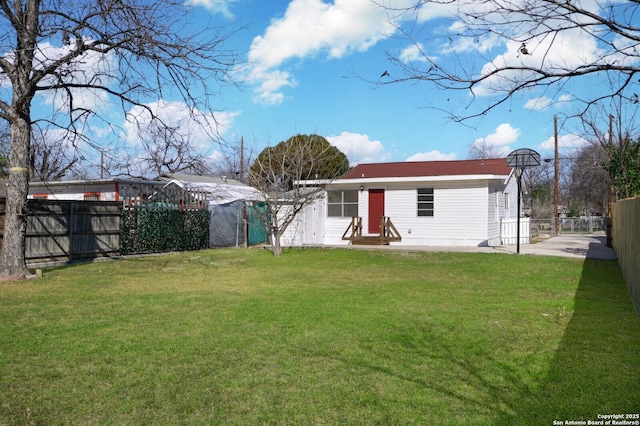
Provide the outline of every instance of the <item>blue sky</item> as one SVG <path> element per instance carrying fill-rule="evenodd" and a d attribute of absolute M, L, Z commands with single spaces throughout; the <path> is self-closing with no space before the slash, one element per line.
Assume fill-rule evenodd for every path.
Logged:
<path fill-rule="evenodd" d="M 444 5 L 421 8 L 413 21 L 394 18 L 375 5 L 381 2 L 398 6 L 416 4 L 413 0 L 186 0 L 194 8 L 195 24 L 226 23 L 232 28 L 244 27 L 223 46 L 238 53 L 240 64 L 233 74 L 240 87 L 226 86 L 210 102 L 216 112 L 203 112 L 204 117 L 212 113 L 220 124 L 219 132 L 225 145 L 239 144 L 240 137 L 256 152 L 300 133 L 322 135 L 346 154 L 352 165 L 369 162 L 467 159 L 472 144 L 484 144 L 498 156 L 505 156 L 515 148 L 535 148 L 545 159 L 553 156 L 553 115 L 565 116 L 575 111 L 573 100 L 601 86 L 583 80 L 567 83 L 558 90 L 532 91 L 517 95 L 482 118 L 461 124 L 451 122 L 439 108 L 462 109 L 471 97 L 467 93 L 440 90 L 425 82 L 386 84 L 400 72 L 387 58 L 391 55 L 418 66 L 426 65 L 416 53 L 417 47 L 441 66 L 472 65 L 470 72 L 480 72 L 493 62 L 526 61 L 554 60 L 568 66 L 578 65 L 602 53 L 594 39 L 578 31 L 567 31 L 545 47 L 548 40 L 535 40 L 540 48 L 527 57 L 518 55 L 519 44 L 495 37 L 486 37 L 471 45 L 468 38 L 448 39 L 447 34 L 459 30 L 455 8 L 480 7 L 489 4 L 462 0 L 452 3 L 453 8 Z M 169 122 L 170 117 L 183 123 L 188 121 L 182 104 L 177 99 L 156 99 L 148 104 Z M 568 126 L 559 128 L 561 155 L 580 146 L 586 142 Z M 107 136 L 109 126 L 98 123 L 90 129 L 95 145 L 102 145 L 109 156 L 113 137 Z M 140 143 L 132 127 L 122 117 L 112 116 L 122 131 L 118 138 L 133 147 Z M 215 159 L 217 148 L 195 129 L 189 129 L 189 134 L 199 140 L 199 146 Z M 90 108 L 107 108 L 109 104 L 101 95 L 88 93 L 80 97 Z M 60 109 L 60 98 L 40 96 L 36 103 L 39 108 Z M 53 57 L 64 48 L 52 42 L 40 46 L 44 56 Z M 492 86 L 479 87 L 475 105 L 483 105 Z M 419 36 L 412 41 L 400 35 L 410 24 Z M 137 106 L 128 113 L 140 117 L 141 109 Z M 589 5 L 597 12 L 597 2 L 582 2 Z M 86 67 L 95 61 L 82 58 Z M 387 70 L 392 77 L 380 77 Z M 95 148 L 86 151 L 97 153 Z"/>
<path fill-rule="evenodd" d="M 387 69 L 393 77 L 396 70 L 388 59 L 388 54 L 409 58 L 413 44 L 399 34 L 389 21 L 401 27 L 404 22 L 391 20 L 370 0 L 299 0 L 283 1 L 237 0 L 191 0 L 193 4 L 236 23 L 249 26 L 233 41 L 237 51 L 242 52 L 248 65 L 242 70 L 243 90 L 224 90 L 221 106 L 233 115 L 223 135 L 227 143 L 234 143 L 242 137 L 259 151 L 267 145 L 274 145 L 298 133 L 322 135 L 346 153 L 352 165 L 365 162 L 467 159 L 471 144 L 482 143 L 491 146 L 494 153 L 504 156 L 514 149 L 525 147 L 537 150 L 545 158 L 553 155 L 553 116 L 568 111 L 572 95 L 566 86 L 562 94 L 528 93 L 516 97 L 479 120 L 472 120 L 465 125 L 451 122 L 444 113 L 428 106 L 463 106 L 469 94 L 443 91 L 424 83 L 379 84 L 390 80 L 379 76 Z M 432 37 L 440 32 L 448 31 L 455 22 L 450 10 L 427 10 L 423 22 L 425 40 L 438 40 L 421 46 L 427 54 L 441 61 L 450 61 L 462 55 L 477 55 L 478 67 L 493 58 L 514 54 L 518 46 L 499 40 L 491 40 L 489 48 L 479 53 L 454 47 Z M 586 142 L 569 130 L 560 129 L 561 150 L 570 150 Z"/>

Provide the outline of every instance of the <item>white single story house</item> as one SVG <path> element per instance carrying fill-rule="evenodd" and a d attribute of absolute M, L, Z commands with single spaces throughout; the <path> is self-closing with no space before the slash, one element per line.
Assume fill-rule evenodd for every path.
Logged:
<path fill-rule="evenodd" d="M 351 244 L 350 240 L 342 239 L 355 219 L 359 218 L 363 236 L 380 235 L 380 217 L 388 218 L 399 234 L 401 240 L 390 243 L 396 245 L 492 246 L 516 243 L 517 199 L 517 180 L 513 169 L 507 166 L 506 158 L 451 161 L 395 162 L 391 163 L 360 164 L 325 186 L 325 194 L 302 211 L 291 225 L 281 240 L 282 246 L 321 245 L 342 245 Z M 528 220 L 521 218 L 521 243 L 529 243 Z"/>

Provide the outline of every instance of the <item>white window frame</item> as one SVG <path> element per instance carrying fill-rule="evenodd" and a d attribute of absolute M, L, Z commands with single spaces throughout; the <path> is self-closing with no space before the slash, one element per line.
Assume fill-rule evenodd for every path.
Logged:
<path fill-rule="evenodd" d="M 359 214 L 359 199 L 358 190 L 337 190 L 327 191 L 327 217 L 357 217 Z M 339 201 L 332 197 L 340 193 Z M 340 214 L 336 214 L 337 209 L 339 208 Z M 346 192 L 348 196 L 344 196 Z"/>

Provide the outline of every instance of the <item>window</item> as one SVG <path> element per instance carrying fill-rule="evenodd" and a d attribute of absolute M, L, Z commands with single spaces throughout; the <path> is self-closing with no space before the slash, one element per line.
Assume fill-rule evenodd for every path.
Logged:
<path fill-rule="evenodd" d="M 417 212 L 418 216 L 427 216 L 431 217 L 434 216 L 434 192 L 433 188 L 417 188 Z"/>
<path fill-rule="evenodd" d="M 101 193 L 99 192 L 85 192 L 84 195 L 84 200 L 87 201 L 100 201 L 101 199 Z"/>
<path fill-rule="evenodd" d="M 505 193 L 504 196 L 504 200 L 505 218 L 508 219 L 510 218 L 510 200 L 509 193 Z"/>
<path fill-rule="evenodd" d="M 328 217 L 358 217 L 358 190 L 350 190 L 348 191 L 328 191 Z"/>

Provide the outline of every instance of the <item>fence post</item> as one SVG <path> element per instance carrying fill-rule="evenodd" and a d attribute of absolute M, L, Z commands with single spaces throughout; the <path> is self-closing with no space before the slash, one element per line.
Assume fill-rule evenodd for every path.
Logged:
<path fill-rule="evenodd" d="M 70 262 L 73 258 L 73 245 L 74 223 L 74 213 L 75 201 L 71 201 L 70 206 L 68 222 L 69 223 L 68 228 L 69 226 L 69 237 L 68 256 Z"/>

